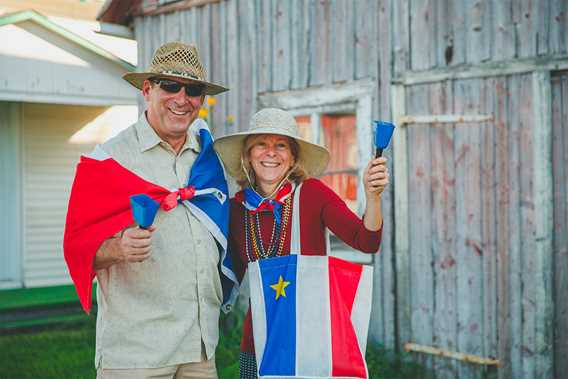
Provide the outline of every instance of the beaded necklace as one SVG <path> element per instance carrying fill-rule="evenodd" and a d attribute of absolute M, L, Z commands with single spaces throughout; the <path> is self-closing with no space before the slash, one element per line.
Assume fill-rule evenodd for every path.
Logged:
<path fill-rule="evenodd" d="M 245 241 L 245 249 L 248 261 L 251 262 L 262 259 L 278 256 L 282 254 L 284 247 L 286 233 L 289 222 L 291 211 L 292 196 L 289 196 L 284 202 L 281 212 L 281 222 L 279 225 L 274 218 L 270 241 L 265 251 L 260 228 L 260 220 L 259 211 L 254 215 L 251 211 L 245 210 L 244 215 Z"/>

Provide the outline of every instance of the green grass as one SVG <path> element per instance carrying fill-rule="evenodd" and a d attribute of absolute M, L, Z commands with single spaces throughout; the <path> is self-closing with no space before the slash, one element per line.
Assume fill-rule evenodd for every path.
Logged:
<path fill-rule="evenodd" d="M 23 319 L 3 321 L 0 327 L 0 333 L 4 330 L 8 331 L 10 330 L 19 329 L 17 330 L 27 329 L 35 327 L 40 327 L 45 328 L 49 325 L 59 325 L 65 323 L 70 327 L 73 325 L 69 325 L 76 322 L 79 323 L 83 322 L 87 316 L 83 313 L 76 313 L 72 314 L 55 315 L 44 317 L 40 319 L 34 318 L 22 320 Z"/>
<path fill-rule="evenodd" d="M 95 342 L 94 317 L 84 316 L 84 320 L 79 324 L 73 324 L 69 328 L 62 326 L 49 330 L 16 334 L 4 335 L 0 337 L 0 378 L 20 379 L 35 378 L 95 378 L 96 374 L 94 368 L 94 346 Z"/>
<path fill-rule="evenodd" d="M 0 335 L 0 379 L 55 378 L 95 378 L 94 359 L 95 335 L 95 316 L 81 315 L 75 322 L 52 325 L 49 330 L 31 329 L 27 331 Z M 370 379 L 382 378 L 397 379 L 408 378 L 428 378 L 432 376 L 420 365 L 411 362 L 409 356 L 397 354 L 383 348 L 369 346 L 366 357 L 369 369 Z M 220 379 L 231 379 L 238 378 L 238 357 L 239 353 L 242 316 L 232 314 L 221 317 L 221 337 L 216 353 L 216 362 Z"/>
<path fill-rule="evenodd" d="M 23 332 L 0 335 L 0 378 L 4 379 L 51 378 L 96 378 L 96 372 L 94 366 L 95 331 L 95 316 L 80 315 L 73 323 L 65 323 L 52 326 L 50 330 L 41 330 L 33 329 Z M 222 334 L 216 354 L 216 360 L 220 379 L 229 379 L 238 378 L 238 356 L 240 344 L 240 321 L 226 332 Z M 224 326 L 234 322 L 230 317 L 228 323 L 223 317 L 222 322 Z M 46 328 L 47 324 L 41 327 Z"/>
<path fill-rule="evenodd" d="M 368 367 L 370 378 L 387 378 L 391 379 L 416 378 L 425 379 L 434 378 L 433 373 L 428 371 L 426 368 L 412 361 L 410 355 L 405 353 L 396 353 L 383 347 L 370 345 L 367 349 L 366 356 L 366 360 Z"/>
<path fill-rule="evenodd" d="M 23 308 L 43 307 L 68 303 L 78 302 L 77 295 L 73 286 L 69 285 L 60 286 L 46 287 L 28 289 L 22 289 L 4 290 L 0 291 L 0 311 L 4 311 Z"/>

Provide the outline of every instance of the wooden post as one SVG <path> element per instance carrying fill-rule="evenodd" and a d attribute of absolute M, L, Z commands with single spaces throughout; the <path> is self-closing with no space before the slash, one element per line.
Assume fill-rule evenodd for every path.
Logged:
<path fill-rule="evenodd" d="M 407 191 L 408 183 L 407 138 L 407 130 L 402 126 L 397 128 L 393 136 L 394 199 L 395 241 L 396 276 L 396 308 L 398 324 L 396 331 L 399 339 L 397 345 L 402 347 L 402 344 L 410 339 L 411 321 L 410 296 L 409 259 L 408 220 L 408 195 Z M 405 89 L 403 84 L 393 85 L 392 94 L 392 111 L 395 124 L 399 125 L 402 117 L 406 113 L 405 100 Z"/>

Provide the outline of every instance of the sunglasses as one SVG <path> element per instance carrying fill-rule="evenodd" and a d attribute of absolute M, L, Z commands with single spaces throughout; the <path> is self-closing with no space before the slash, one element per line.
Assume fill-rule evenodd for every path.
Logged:
<path fill-rule="evenodd" d="M 166 79 L 156 79 L 154 78 L 149 80 L 159 85 L 162 90 L 169 93 L 178 93 L 183 86 L 185 90 L 186 95 L 190 97 L 195 97 L 200 96 L 204 93 L 204 88 L 202 85 L 192 84 L 186 84 Z"/>

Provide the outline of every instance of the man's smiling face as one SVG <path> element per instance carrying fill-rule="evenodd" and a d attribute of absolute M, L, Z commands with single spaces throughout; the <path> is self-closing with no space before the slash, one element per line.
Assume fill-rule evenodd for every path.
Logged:
<path fill-rule="evenodd" d="M 149 122 L 152 127 L 161 138 L 166 141 L 182 137 L 186 134 L 189 127 L 198 116 L 199 112 L 204 100 L 204 95 L 196 96 L 188 96 L 183 87 L 177 93 L 170 93 L 160 88 L 160 85 L 147 80 L 143 83 L 142 92 L 147 104 L 147 117 Z M 180 83 L 185 83 L 179 80 Z"/>

